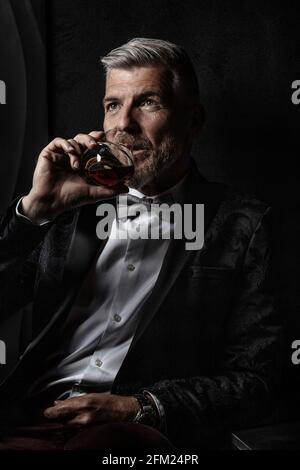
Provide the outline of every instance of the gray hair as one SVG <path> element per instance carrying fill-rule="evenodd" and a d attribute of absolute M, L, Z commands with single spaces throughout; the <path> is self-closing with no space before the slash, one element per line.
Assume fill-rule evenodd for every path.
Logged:
<path fill-rule="evenodd" d="M 191 61 L 189 57 L 183 48 L 173 43 L 164 40 L 147 38 L 134 38 L 125 44 L 112 50 L 105 56 L 101 58 L 101 63 L 103 64 L 106 74 L 112 69 L 120 68 L 127 69 L 133 67 L 139 67 L 153 65 L 163 65 L 171 75 L 173 82 L 173 87 L 178 89 L 182 84 L 199 102 L 199 87 L 197 77 Z"/>

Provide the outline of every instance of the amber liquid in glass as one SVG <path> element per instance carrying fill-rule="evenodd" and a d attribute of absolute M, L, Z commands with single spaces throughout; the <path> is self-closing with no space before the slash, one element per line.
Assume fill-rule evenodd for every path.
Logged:
<path fill-rule="evenodd" d="M 129 177 L 133 174 L 133 166 L 114 166 L 109 162 L 105 163 L 103 160 L 99 164 L 95 161 L 90 168 L 85 168 L 85 176 L 91 184 L 96 184 L 108 186 L 112 186 Z"/>
<path fill-rule="evenodd" d="M 109 186 L 113 186 L 124 180 L 132 175 L 134 171 L 134 166 L 130 164 L 125 165 L 120 162 L 106 146 L 103 146 L 86 152 L 84 156 L 83 165 L 81 173 L 90 184 Z"/>

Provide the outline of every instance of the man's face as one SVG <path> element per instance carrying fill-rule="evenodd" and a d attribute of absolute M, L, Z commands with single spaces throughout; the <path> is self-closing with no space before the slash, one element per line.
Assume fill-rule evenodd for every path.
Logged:
<path fill-rule="evenodd" d="M 136 67 L 128 69 L 113 69 L 108 73 L 104 101 L 104 131 L 116 129 L 116 141 L 132 144 L 135 169 L 134 177 L 128 182 L 131 187 L 140 188 L 161 177 L 167 171 L 176 171 L 188 156 L 190 137 L 190 103 L 178 92 L 173 90 L 171 80 L 164 68 L 157 66 L 150 66 L 146 67 Z"/>

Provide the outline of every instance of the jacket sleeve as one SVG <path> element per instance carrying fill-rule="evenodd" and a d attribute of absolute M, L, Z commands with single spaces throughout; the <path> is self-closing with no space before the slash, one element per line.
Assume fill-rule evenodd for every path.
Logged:
<path fill-rule="evenodd" d="M 258 424 L 270 410 L 271 399 L 275 394 L 278 386 L 281 362 L 281 331 L 280 324 L 274 309 L 269 283 L 269 255 L 266 219 L 263 215 L 249 243 L 244 260 L 238 293 L 224 327 L 222 343 L 218 353 L 216 372 L 213 376 L 195 376 L 181 379 L 160 381 L 147 389 L 157 397 L 164 408 L 168 435 L 173 442 L 179 444 L 188 441 L 191 447 L 195 446 L 199 447 L 199 442 L 205 446 L 219 435 L 234 428 Z"/>
<path fill-rule="evenodd" d="M 8 209 L 5 215 L 1 216 L 0 221 L 0 321 L 12 314 L 32 300 L 37 264 L 42 243 L 45 235 L 52 224 L 37 226 L 20 218 L 16 214 L 16 207 L 18 200 L 14 200 Z"/>

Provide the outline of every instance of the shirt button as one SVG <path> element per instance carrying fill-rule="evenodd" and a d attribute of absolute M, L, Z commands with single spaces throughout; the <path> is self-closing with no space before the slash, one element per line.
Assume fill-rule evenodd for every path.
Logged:
<path fill-rule="evenodd" d="M 127 270 L 130 271 L 134 271 L 135 270 L 135 266 L 133 264 L 129 264 L 127 267 Z"/>
<path fill-rule="evenodd" d="M 120 315 L 116 314 L 114 314 L 113 318 L 115 322 L 120 322 L 122 318 L 121 317 Z"/>
<path fill-rule="evenodd" d="M 95 365 L 100 368 L 101 367 L 103 363 L 100 359 L 96 359 L 95 361 Z"/>

